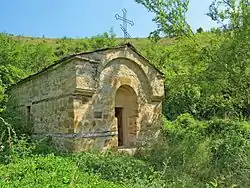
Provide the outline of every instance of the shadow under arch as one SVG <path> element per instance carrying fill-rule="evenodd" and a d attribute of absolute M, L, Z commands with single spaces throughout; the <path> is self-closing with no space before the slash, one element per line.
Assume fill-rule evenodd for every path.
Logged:
<path fill-rule="evenodd" d="M 135 92 L 133 88 L 128 85 L 122 85 L 116 90 L 115 99 L 115 115 L 117 124 L 118 136 L 118 146 L 121 147 L 130 147 L 134 146 L 137 138 L 138 132 L 140 129 L 140 125 L 138 125 L 137 120 L 136 122 L 138 115 L 138 97 Z"/>
<path fill-rule="evenodd" d="M 119 64 L 125 64 L 122 62 L 126 62 L 126 65 L 138 76 L 140 83 L 146 83 L 141 85 L 145 86 L 144 87 L 143 90 L 144 90 L 147 96 L 149 101 L 153 93 L 153 91 L 148 77 L 144 71 L 138 63 L 137 63 L 133 60 L 129 58 L 123 57 L 118 57 L 114 58 L 105 63 L 100 72 L 100 73 L 108 67 L 112 65 L 112 63 L 117 62 L 121 63 Z"/>

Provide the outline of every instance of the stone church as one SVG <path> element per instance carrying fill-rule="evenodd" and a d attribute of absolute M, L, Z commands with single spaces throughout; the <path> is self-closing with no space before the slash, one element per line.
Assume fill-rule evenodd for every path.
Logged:
<path fill-rule="evenodd" d="M 124 149 L 134 148 L 147 140 L 154 139 L 159 131 L 161 124 L 162 101 L 164 94 L 164 75 L 158 70 L 146 59 L 130 44 L 125 45 L 112 48 L 101 49 L 91 52 L 79 53 L 67 56 L 41 71 L 22 80 L 10 88 L 10 100 L 14 101 L 17 107 L 27 120 L 32 128 L 34 136 L 51 136 L 53 143 L 58 147 L 72 152 L 83 151 L 90 149 L 104 150 L 109 149 Z"/>

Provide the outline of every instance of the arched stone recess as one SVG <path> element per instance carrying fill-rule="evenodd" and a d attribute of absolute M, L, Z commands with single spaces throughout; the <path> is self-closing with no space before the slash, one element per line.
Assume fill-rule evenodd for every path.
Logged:
<path fill-rule="evenodd" d="M 115 97 L 115 115 L 118 134 L 118 146 L 121 147 L 130 147 L 135 145 L 140 129 L 140 124 L 138 124 L 137 119 L 139 114 L 138 113 L 138 97 L 132 87 L 131 87 L 127 85 L 122 85 L 117 89 Z"/>
<path fill-rule="evenodd" d="M 111 63 L 117 59 L 126 59 L 134 63 L 144 74 L 147 77 L 148 83 L 151 88 L 150 93 L 151 91 L 151 100 L 156 101 L 154 100 L 161 101 L 161 98 L 164 94 L 164 82 L 163 75 L 157 70 L 148 62 L 144 59 L 142 59 L 139 55 L 129 48 L 126 48 L 123 50 L 112 51 L 112 53 L 104 53 L 102 58 L 101 63 L 98 68 L 98 72 L 101 72 L 107 65 Z"/>
<path fill-rule="evenodd" d="M 123 115 L 124 121 L 123 119 L 123 124 L 126 135 L 124 135 L 124 142 L 123 146 L 127 147 L 131 147 L 135 145 L 141 128 L 142 114 L 144 113 L 139 113 L 144 110 L 145 104 L 149 104 L 151 100 L 152 90 L 150 83 L 145 73 L 138 64 L 126 58 L 116 58 L 110 62 L 105 65 L 100 72 L 99 77 L 99 86 L 97 89 L 96 93 L 93 97 L 93 110 L 94 116 L 97 126 L 101 126 L 103 130 L 110 131 L 115 131 L 117 135 L 114 139 L 118 146 L 118 136 L 119 132 L 118 127 L 118 120 L 115 114 L 116 107 L 119 107 L 126 111 Z M 133 105 L 137 108 L 131 109 L 135 112 L 129 114 L 126 104 L 120 106 L 116 102 L 117 93 L 120 88 L 130 88 L 130 91 L 133 91 L 136 98 L 136 104 Z M 128 92 L 124 93 L 128 95 L 123 95 L 125 101 L 130 97 Z"/>
<path fill-rule="evenodd" d="M 102 79 L 106 79 L 101 77 L 105 76 L 110 78 L 108 80 L 112 82 L 112 78 L 111 80 L 112 75 L 111 71 L 115 72 L 113 74 L 118 80 L 118 82 L 114 82 L 117 80 L 113 79 L 114 83 L 111 83 L 113 88 L 118 88 L 122 85 L 131 85 L 132 89 L 138 87 L 138 83 L 140 84 L 142 88 L 141 88 L 145 93 L 146 94 L 145 98 L 145 102 L 149 102 L 152 95 L 152 89 L 150 81 L 150 79 L 139 64 L 135 61 L 131 59 L 123 57 L 119 57 L 101 65 L 99 68 L 100 77 L 99 80 L 102 81 Z M 139 92 L 140 90 L 135 91 Z M 137 93 L 138 96 L 140 94 L 138 93 Z"/>
<path fill-rule="evenodd" d="M 107 148 L 116 148 L 120 146 L 127 148 L 135 147 L 139 143 L 145 141 L 145 138 L 153 138 L 154 131 L 159 130 L 159 126 L 157 127 L 155 122 L 159 122 L 159 114 L 161 114 L 161 101 L 152 101 L 153 91 L 151 84 L 152 81 L 145 72 L 143 68 L 133 59 L 126 58 L 122 57 L 113 59 L 110 61 L 105 63 L 103 62 L 97 65 L 95 77 L 92 78 L 98 81 L 94 93 L 89 96 L 76 96 L 74 103 L 74 132 L 88 136 L 90 134 L 99 135 L 95 139 L 91 139 L 87 142 L 86 140 L 79 141 L 79 147 L 87 149 L 88 148 L 101 148 L 105 150 Z M 123 136 L 123 144 L 119 145 L 119 129 L 118 124 L 119 118 L 117 117 L 116 108 L 122 108 L 125 114 L 122 114 L 123 121 L 122 125 L 125 133 Z M 125 91 L 121 98 L 125 98 L 123 104 L 117 102 L 116 98 L 121 88 Z M 128 98 L 132 98 L 136 99 L 133 105 L 127 106 Z"/>

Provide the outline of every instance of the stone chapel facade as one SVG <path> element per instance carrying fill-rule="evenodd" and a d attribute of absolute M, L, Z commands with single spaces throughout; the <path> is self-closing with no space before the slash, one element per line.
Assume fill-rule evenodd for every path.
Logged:
<path fill-rule="evenodd" d="M 126 45 L 89 52 L 74 54 L 66 57 L 36 74 L 30 76 L 14 85 L 10 89 L 10 100 L 15 101 L 16 106 L 26 117 L 33 129 L 34 135 L 41 136 L 46 136 L 50 135 L 53 141 L 59 148 L 74 152 L 84 151 L 90 149 L 94 149 L 103 150 L 111 148 L 115 149 L 124 148 L 134 148 L 139 144 L 149 138 L 154 138 L 160 128 L 161 122 L 162 102 L 164 94 L 164 79 L 163 74 L 159 71 L 142 56 L 136 50 L 130 43 Z"/>

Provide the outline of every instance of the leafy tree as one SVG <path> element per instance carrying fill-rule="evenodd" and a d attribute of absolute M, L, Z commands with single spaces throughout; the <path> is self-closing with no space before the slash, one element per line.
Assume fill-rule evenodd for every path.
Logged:
<path fill-rule="evenodd" d="M 225 29 L 229 29 L 234 30 L 241 28 L 245 21 L 246 16 L 249 15 L 249 11 L 250 1 L 248 0 L 214 0 L 212 4 L 210 5 L 209 9 L 209 13 L 206 14 L 214 21 L 222 25 Z"/>
<path fill-rule="evenodd" d="M 203 33 L 204 31 L 202 27 L 201 27 L 197 29 L 197 33 Z"/>
<path fill-rule="evenodd" d="M 210 32 L 213 33 L 220 35 L 218 34 L 222 34 L 223 31 L 219 28 L 214 27 L 212 28 L 211 28 Z"/>
<path fill-rule="evenodd" d="M 226 33 L 226 38 L 225 42 L 221 45 L 215 56 L 216 61 L 211 63 L 206 72 L 208 75 L 210 72 L 210 78 L 217 81 L 213 84 L 219 86 L 217 91 L 217 97 L 219 93 L 224 102 L 223 106 L 232 110 L 226 110 L 230 113 L 234 113 L 238 115 L 236 116 L 250 117 L 250 113 L 249 109 L 250 103 L 250 57 L 249 53 L 250 19 L 250 0 L 231 0 L 223 1 L 215 0 L 210 7 L 210 11 L 208 14 L 212 19 L 223 25 L 223 27 L 227 29 Z"/>
<path fill-rule="evenodd" d="M 152 32 L 151 34 L 156 36 L 162 34 L 163 34 L 170 37 L 187 35 L 191 33 L 192 33 L 192 31 L 189 25 L 187 24 L 186 17 L 187 9 L 188 11 L 189 0 L 135 0 L 136 2 L 141 4 L 145 6 L 149 11 L 155 14 L 155 16 L 153 20 L 157 25 L 158 26 L 157 30 Z"/>
<path fill-rule="evenodd" d="M 214 116 L 225 117 L 249 117 L 249 98 L 250 94 L 249 87 L 250 78 L 249 47 L 249 9 L 250 5 L 248 0 L 215 0 L 210 7 L 208 15 L 215 21 L 222 24 L 224 28 L 223 35 L 218 38 L 210 38 L 208 42 L 199 43 L 198 38 L 191 31 L 190 27 L 186 21 L 185 14 L 188 9 L 188 1 L 154 0 L 136 0 L 136 2 L 141 4 L 156 15 L 154 20 L 160 27 L 154 32 L 161 32 L 168 36 L 184 36 L 192 40 L 187 40 L 182 37 L 176 45 L 177 47 L 174 52 L 175 56 L 171 55 L 166 57 L 167 59 L 163 61 L 159 58 L 157 62 L 161 62 L 161 68 L 168 69 L 166 77 L 166 114 L 168 118 L 174 118 L 182 113 L 188 112 L 199 118 L 210 118 Z M 215 35 L 221 34 L 216 31 Z"/>

